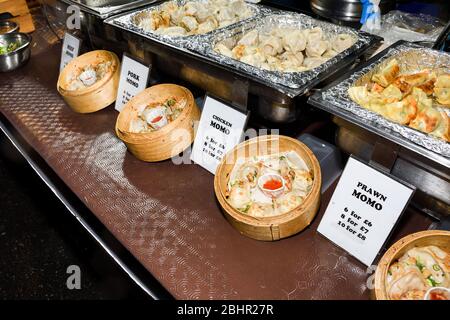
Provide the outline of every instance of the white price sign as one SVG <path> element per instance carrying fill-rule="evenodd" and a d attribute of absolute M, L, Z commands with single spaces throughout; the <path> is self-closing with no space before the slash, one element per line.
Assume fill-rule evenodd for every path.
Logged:
<path fill-rule="evenodd" d="M 146 89 L 151 68 L 124 53 L 122 60 L 120 78 L 116 101 L 115 105 L 115 109 L 120 112 L 123 108 L 126 103 L 135 96 L 139 93 Z"/>
<path fill-rule="evenodd" d="M 78 38 L 68 33 L 65 33 L 65 34 L 62 47 L 61 57 L 60 68 L 60 73 L 70 61 L 75 58 L 78 57 L 81 45 L 81 40 Z"/>
<path fill-rule="evenodd" d="M 318 228 L 318 232 L 348 252 L 366 265 L 370 266 L 390 234 L 410 200 L 415 190 L 414 188 L 406 185 L 359 161 L 354 158 L 350 157 Z"/>
<path fill-rule="evenodd" d="M 225 102 L 207 95 L 205 98 L 203 109 L 191 156 L 191 160 L 203 167 L 215 175 L 217 167 L 224 156 L 228 152 L 241 141 L 248 117 L 249 113 L 238 110 Z"/>

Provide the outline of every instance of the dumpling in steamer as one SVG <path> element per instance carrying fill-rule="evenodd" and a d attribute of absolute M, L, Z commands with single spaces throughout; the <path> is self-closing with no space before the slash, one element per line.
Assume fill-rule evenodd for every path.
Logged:
<path fill-rule="evenodd" d="M 389 288 L 388 293 L 390 299 L 396 300 L 419 299 L 424 296 L 425 293 L 428 288 L 421 275 L 418 270 L 411 270 L 401 277 L 395 280 Z"/>
<path fill-rule="evenodd" d="M 235 208 L 239 210 L 245 211 L 248 210 L 248 206 L 251 204 L 250 185 L 248 184 L 237 182 L 231 188 L 229 196 L 229 201 L 231 205 Z"/>

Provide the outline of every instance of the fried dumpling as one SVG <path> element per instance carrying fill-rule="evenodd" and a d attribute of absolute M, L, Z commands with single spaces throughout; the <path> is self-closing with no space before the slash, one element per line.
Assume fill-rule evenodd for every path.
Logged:
<path fill-rule="evenodd" d="M 436 79 L 435 86 L 437 87 L 441 87 L 450 88 L 450 74 L 445 74 L 438 76 Z"/>
<path fill-rule="evenodd" d="M 417 113 L 417 104 L 413 97 L 409 96 L 402 100 L 402 101 L 391 103 L 385 105 L 383 115 L 390 120 L 400 124 L 408 124 L 411 120 L 415 118 Z"/>
<path fill-rule="evenodd" d="M 349 48 L 353 45 L 355 41 L 353 37 L 349 34 L 339 34 L 333 39 L 331 43 L 331 47 L 334 51 L 339 52 L 341 52 Z"/>
<path fill-rule="evenodd" d="M 353 86 L 355 87 L 350 87 L 348 90 L 348 94 L 351 99 L 358 104 L 364 107 L 368 106 L 370 102 L 370 99 L 369 92 L 366 86 Z"/>
<path fill-rule="evenodd" d="M 403 96 L 402 92 L 397 87 L 393 85 L 389 85 L 389 86 L 385 88 L 382 92 L 383 97 L 385 98 L 386 103 L 388 103 L 402 100 Z"/>
<path fill-rule="evenodd" d="M 413 128 L 426 133 L 430 133 L 436 129 L 441 120 L 441 115 L 439 111 L 431 107 L 427 107 L 419 112 L 415 118 L 410 122 L 409 126 Z"/>
<path fill-rule="evenodd" d="M 432 135 L 436 137 L 445 141 L 450 142 L 450 117 L 444 112 L 442 111 L 440 112 L 441 118 L 438 125 L 434 131 L 430 133 Z"/>
<path fill-rule="evenodd" d="M 414 87 L 412 90 L 411 95 L 416 101 L 418 105 L 418 111 L 420 111 L 426 108 L 431 108 L 433 103 L 432 99 L 428 98 L 427 94 L 421 89 L 417 87 Z"/>
<path fill-rule="evenodd" d="M 450 107 L 450 75 L 448 74 L 447 74 L 437 77 L 435 84 L 434 91 L 434 96 L 435 96 L 438 103 L 445 106 Z"/>
<path fill-rule="evenodd" d="M 307 40 L 301 30 L 293 30 L 293 31 L 283 36 L 282 41 L 283 47 L 286 51 L 290 52 L 295 53 L 305 50 L 307 42 Z"/>
<path fill-rule="evenodd" d="M 382 69 L 377 73 L 372 76 L 372 81 L 373 81 L 379 84 L 384 87 L 385 87 L 389 86 L 390 82 L 391 84 L 397 76 L 400 70 L 400 68 L 396 59 L 393 59 Z"/>

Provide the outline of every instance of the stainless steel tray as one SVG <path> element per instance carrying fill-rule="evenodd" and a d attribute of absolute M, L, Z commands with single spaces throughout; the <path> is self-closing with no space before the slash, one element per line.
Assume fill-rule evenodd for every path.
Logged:
<path fill-rule="evenodd" d="M 446 68 L 450 73 L 450 54 L 437 51 L 415 44 L 403 41 L 399 41 L 390 47 L 381 52 L 365 63 L 359 66 L 354 70 L 347 73 L 328 86 L 313 95 L 308 102 L 315 106 L 338 116 L 348 121 L 358 125 L 385 138 L 413 151 L 450 169 L 450 144 L 434 137 L 405 126 L 394 123 L 377 114 L 365 109 L 354 102 L 349 97 L 347 91 L 350 87 L 358 83 L 368 74 L 380 66 L 383 62 L 397 57 L 401 60 L 403 54 L 413 51 L 417 51 L 415 55 L 416 59 L 414 61 L 404 62 L 409 64 L 408 70 L 416 70 L 420 67 L 423 68 Z"/>
<path fill-rule="evenodd" d="M 194 49 L 203 45 L 209 39 L 208 36 L 216 33 L 222 30 L 230 28 L 236 25 L 239 25 L 253 19 L 263 16 L 264 7 L 248 3 L 247 4 L 253 12 L 252 16 L 248 18 L 224 27 L 216 29 L 208 33 L 204 34 L 184 36 L 175 36 L 161 35 L 154 32 L 146 31 L 136 25 L 133 21 L 133 19 L 136 15 L 146 11 L 158 10 L 162 6 L 161 2 L 153 5 L 121 15 L 111 18 L 105 22 L 118 26 L 123 29 L 141 35 L 146 38 L 168 45 L 172 45 L 177 48 L 186 49 Z M 194 2 L 204 2 L 207 0 L 171 0 L 181 5 L 189 1 Z"/>
<path fill-rule="evenodd" d="M 301 91 L 305 91 L 314 85 L 314 79 L 320 79 L 322 74 L 328 74 L 331 69 L 353 53 L 370 45 L 374 39 L 373 36 L 351 28 L 340 26 L 317 20 L 303 14 L 290 13 L 281 11 L 275 12 L 260 19 L 256 19 L 227 30 L 211 35 L 202 48 L 192 48 L 203 50 L 201 53 L 219 63 L 228 65 L 236 69 L 244 72 L 253 77 L 261 79 L 267 83 L 278 84 Z M 220 54 L 213 50 L 214 46 L 220 42 L 240 38 L 247 32 L 256 29 L 260 31 L 269 31 L 279 27 L 287 27 L 299 29 L 310 29 L 316 27 L 320 27 L 324 32 L 325 36 L 330 38 L 341 33 L 346 33 L 352 35 L 356 42 L 349 48 L 315 68 L 311 70 L 300 72 L 289 72 L 267 71 Z"/>
<path fill-rule="evenodd" d="M 130 21 L 131 17 L 141 10 L 121 14 L 105 20 L 105 23 L 155 42 L 169 48 L 175 49 L 183 52 L 190 56 L 212 63 L 233 74 L 236 74 L 274 89 L 291 98 L 304 94 L 312 88 L 336 72 L 350 65 L 365 52 L 376 45 L 381 42 L 382 38 L 345 27 L 336 26 L 332 24 L 316 20 L 308 16 L 270 8 L 261 5 L 257 5 L 259 13 L 255 18 L 242 21 L 236 24 L 220 29 L 214 31 L 209 34 L 175 38 L 158 36 L 152 33 L 146 33 L 133 25 Z M 216 54 L 211 52 L 213 42 L 230 35 L 230 33 L 248 28 L 255 27 L 261 20 L 270 15 L 293 15 L 308 22 L 304 25 L 318 25 L 328 29 L 339 30 L 358 34 L 358 44 L 347 50 L 341 54 L 327 62 L 320 72 L 306 72 L 303 79 L 300 84 L 290 87 L 280 81 L 274 81 L 273 77 L 268 77 L 267 74 L 262 74 L 253 67 L 249 69 L 243 63 L 227 62 Z M 278 79 L 284 77 L 284 74 L 279 74 Z"/>
<path fill-rule="evenodd" d="M 133 1 L 125 0 L 60 0 L 70 5 L 79 5 L 82 9 L 103 19 L 107 18 L 125 11 L 133 10 L 137 8 L 157 2 L 158 0 L 131 0 Z"/>

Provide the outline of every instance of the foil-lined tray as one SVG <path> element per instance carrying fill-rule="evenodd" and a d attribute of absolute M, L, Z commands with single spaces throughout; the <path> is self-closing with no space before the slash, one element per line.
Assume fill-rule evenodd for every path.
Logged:
<path fill-rule="evenodd" d="M 365 128 L 414 151 L 445 166 L 450 168 L 450 143 L 407 126 L 395 123 L 376 113 L 362 107 L 350 99 L 348 92 L 349 87 L 364 85 L 369 82 L 372 75 L 394 58 L 399 62 L 401 73 L 412 73 L 427 69 L 437 69 L 443 72 L 450 73 L 450 54 L 434 50 L 415 44 L 403 41 L 399 41 L 374 57 L 365 64 L 350 72 L 327 87 L 313 95 L 309 100 L 310 103 Z M 437 108 L 450 114 L 447 108 Z"/>
<path fill-rule="evenodd" d="M 302 91 L 304 91 L 315 85 L 314 79 L 320 79 L 320 75 L 328 72 L 332 66 L 337 66 L 347 57 L 351 54 L 361 49 L 369 46 L 374 40 L 373 36 L 354 29 L 317 20 L 307 15 L 274 10 L 271 14 L 265 16 L 260 19 L 255 19 L 234 27 L 215 34 L 210 35 L 210 39 L 202 46 L 203 50 L 202 54 L 221 64 L 230 66 L 251 76 L 273 84 L 277 84 Z M 265 70 L 217 53 L 214 48 L 219 42 L 234 41 L 239 39 L 246 33 L 255 29 L 263 32 L 267 32 L 279 27 L 302 29 L 310 29 L 316 27 L 322 28 L 326 41 L 337 35 L 344 33 L 352 35 L 356 42 L 349 48 L 338 54 L 314 69 L 301 72 L 286 72 Z"/>
<path fill-rule="evenodd" d="M 209 35 L 216 33 L 222 30 L 230 28 L 261 16 L 267 12 L 265 7 L 260 6 L 249 3 L 246 3 L 253 13 L 250 17 L 224 27 L 218 28 L 210 32 L 203 34 L 180 36 L 173 36 L 157 34 L 157 33 L 144 30 L 135 24 L 133 20 L 135 16 L 144 12 L 150 12 L 154 10 L 160 10 L 166 2 L 149 6 L 142 9 L 133 11 L 126 14 L 120 15 L 107 20 L 104 22 L 111 24 L 116 25 L 122 28 L 163 44 L 167 44 L 180 49 L 187 49 L 194 50 L 203 46 Z M 173 2 L 180 6 L 184 5 L 188 2 L 207 2 L 207 0 L 173 0 L 170 2 Z"/>

